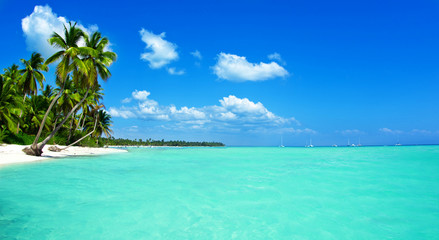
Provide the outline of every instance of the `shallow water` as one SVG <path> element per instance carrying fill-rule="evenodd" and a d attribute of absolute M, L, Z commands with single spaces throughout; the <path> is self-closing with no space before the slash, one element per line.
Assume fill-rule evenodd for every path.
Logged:
<path fill-rule="evenodd" d="M 135 148 L 128 153 L 94 157 L 82 157 L 3 167 L 0 171 L 0 239 L 439 239 L 439 146 L 403 146 L 399 147 L 320 148 L 156 148 L 149 149 Z"/>

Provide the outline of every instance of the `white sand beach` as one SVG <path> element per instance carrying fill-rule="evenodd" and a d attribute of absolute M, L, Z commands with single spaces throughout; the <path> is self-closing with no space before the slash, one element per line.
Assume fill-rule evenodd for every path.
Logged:
<path fill-rule="evenodd" d="M 59 158 L 75 156 L 98 155 L 104 154 L 119 153 L 123 153 L 128 151 L 122 149 L 108 148 L 97 148 L 83 147 L 73 146 L 66 149 L 60 152 L 54 152 L 47 150 L 51 145 L 47 145 L 44 147 L 42 156 L 39 157 L 26 155 L 22 150 L 24 148 L 28 146 L 22 145 L 16 145 L 2 144 L 0 147 L 0 166 L 8 164 L 21 163 L 31 162 Z M 57 146 L 61 148 L 65 146 L 63 146 Z"/>

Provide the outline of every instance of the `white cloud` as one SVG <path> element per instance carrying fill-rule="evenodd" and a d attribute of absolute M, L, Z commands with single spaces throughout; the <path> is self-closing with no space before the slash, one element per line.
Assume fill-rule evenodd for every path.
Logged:
<path fill-rule="evenodd" d="M 237 119 L 237 115 L 232 112 L 221 112 L 218 118 L 219 119 L 225 121 L 233 120 Z"/>
<path fill-rule="evenodd" d="M 428 130 L 420 129 L 414 129 L 410 132 L 413 134 L 428 135 L 432 134 L 433 132 Z"/>
<path fill-rule="evenodd" d="M 402 134 L 403 132 L 404 131 L 398 130 L 394 130 L 387 128 L 380 128 L 379 131 L 384 133 L 391 134 Z"/>
<path fill-rule="evenodd" d="M 291 125 L 301 125 L 294 117 L 286 118 L 278 116 L 270 111 L 260 102 L 254 102 L 246 98 L 240 98 L 233 95 L 220 99 L 218 105 L 214 105 L 199 107 L 189 107 L 185 106 L 178 108 L 173 105 L 167 106 L 161 105 L 157 102 L 149 98 L 150 92 L 143 90 L 135 90 L 131 96 L 137 101 L 118 108 L 110 107 L 110 114 L 115 117 L 130 118 L 136 118 L 148 120 L 158 120 L 166 122 L 166 127 L 171 128 L 185 129 L 194 128 L 208 130 L 206 129 L 222 131 L 237 132 L 242 131 L 253 132 L 253 130 L 260 132 L 266 129 L 266 133 L 273 131 L 279 131 L 276 129 L 290 129 L 284 131 L 297 134 L 302 133 L 313 133 L 316 131 L 309 129 L 301 129 L 287 128 Z"/>
<path fill-rule="evenodd" d="M 58 33 L 59 35 L 64 36 L 64 25 L 68 26 L 69 21 L 66 17 L 60 16 L 53 12 L 50 6 L 46 5 L 44 6 L 38 5 L 34 7 L 34 11 L 30 15 L 23 18 L 21 23 L 23 32 L 26 39 L 26 43 L 28 50 L 40 52 L 46 58 L 50 56 L 60 49 L 52 47 L 48 42 L 48 40 L 54 32 Z M 88 34 L 98 30 L 98 25 L 90 25 L 88 28 L 78 23 L 76 26 L 81 29 Z M 84 46 L 84 42 L 83 41 L 79 42 L 79 46 Z"/>
<path fill-rule="evenodd" d="M 257 63 L 252 63 L 248 62 L 246 58 L 232 54 L 220 53 L 218 56 L 218 60 L 216 64 L 213 68 L 214 72 L 219 78 L 227 80 L 239 82 L 250 81 L 262 81 L 278 77 L 286 77 L 288 74 L 288 72 L 276 62 L 264 63 L 263 62 Z"/>
<path fill-rule="evenodd" d="M 195 51 L 190 53 L 196 58 L 200 60 L 202 59 L 202 57 L 201 53 L 197 50 L 195 50 Z"/>
<path fill-rule="evenodd" d="M 130 98 L 126 98 L 121 101 L 123 103 L 130 103 L 132 99 Z"/>
<path fill-rule="evenodd" d="M 172 67 L 167 69 L 169 74 L 174 75 L 181 75 L 185 74 L 185 71 L 183 70 L 178 70 L 177 72 L 176 68 Z"/>
<path fill-rule="evenodd" d="M 364 134 L 364 132 L 357 129 L 345 129 L 347 130 L 335 131 L 344 135 L 357 135 Z"/>
<path fill-rule="evenodd" d="M 179 110 L 174 106 L 170 106 L 169 109 L 171 113 L 172 114 L 173 114 L 176 119 L 183 120 L 203 119 L 207 118 L 206 117 L 206 114 L 203 112 L 193 107 L 189 108 L 187 107 L 183 107 Z"/>
<path fill-rule="evenodd" d="M 132 112 L 123 108 L 119 109 L 111 107 L 109 109 L 109 114 L 113 117 L 121 117 L 125 119 L 130 118 L 134 118 L 136 115 Z"/>
<path fill-rule="evenodd" d="M 294 134 L 298 135 L 299 134 L 314 135 L 318 133 L 318 132 L 312 129 L 308 128 L 300 129 L 290 127 L 286 127 L 284 128 L 277 128 L 273 129 L 261 128 L 255 128 L 250 131 L 250 132 L 255 133 L 275 134 Z"/>
<path fill-rule="evenodd" d="M 269 54 L 268 57 L 267 55 L 268 59 L 279 62 L 280 64 L 285 65 L 286 65 L 286 62 L 284 61 L 279 53 L 275 52 L 276 53 Z"/>
<path fill-rule="evenodd" d="M 230 97 L 225 97 L 221 100 L 219 100 L 222 106 L 233 111 L 233 112 L 242 113 L 250 113 L 265 114 L 269 111 L 260 103 L 261 102 L 255 103 L 246 98 L 238 98 L 232 95 L 228 96 Z"/>
<path fill-rule="evenodd" d="M 151 93 L 144 90 L 142 91 L 135 90 L 132 94 L 133 98 L 137 100 L 146 100 L 147 98 L 150 94 Z"/>
<path fill-rule="evenodd" d="M 157 69 L 169 64 L 169 63 L 178 59 L 179 57 L 176 51 L 177 45 L 168 41 L 164 40 L 165 36 L 165 32 L 161 33 L 162 34 L 157 35 L 149 31 L 142 28 L 140 31 L 141 39 L 146 45 L 146 49 L 150 51 L 141 54 L 141 59 L 145 61 L 149 62 L 149 66 L 154 69 Z"/>

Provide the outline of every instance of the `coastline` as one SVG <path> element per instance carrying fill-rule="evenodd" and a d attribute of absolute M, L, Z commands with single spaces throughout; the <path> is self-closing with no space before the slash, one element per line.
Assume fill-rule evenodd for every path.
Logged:
<path fill-rule="evenodd" d="M 84 147 L 72 146 L 67 149 L 60 152 L 53 152 L 48 150 L 49 147 L 55 145 L 46 145 L 43 149 L 43 153 L 41 157 L 27 155 L 21 150 L 29 145 L 27 145 L 2 144 L 0 147 L 0 167 L 6 165 L 20 163 L 26 163 L 53 159 L 70 157 L 75 156 L 80 156 L 99 155 L 117 153 L 124 153 L 128 151 L 123 149 L 109 148 L 98 148 Z M 57 146 L 62 148 L 63 146 Z"/>

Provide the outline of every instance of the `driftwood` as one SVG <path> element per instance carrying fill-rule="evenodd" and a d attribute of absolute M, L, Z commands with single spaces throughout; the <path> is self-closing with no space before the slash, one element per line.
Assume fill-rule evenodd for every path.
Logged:
<path fill-rule="evenodd" d="M 56 146 L 51 146 L 47 149 L 50 151 L 55 152 L 60 152 L 62 149 Z"/>

